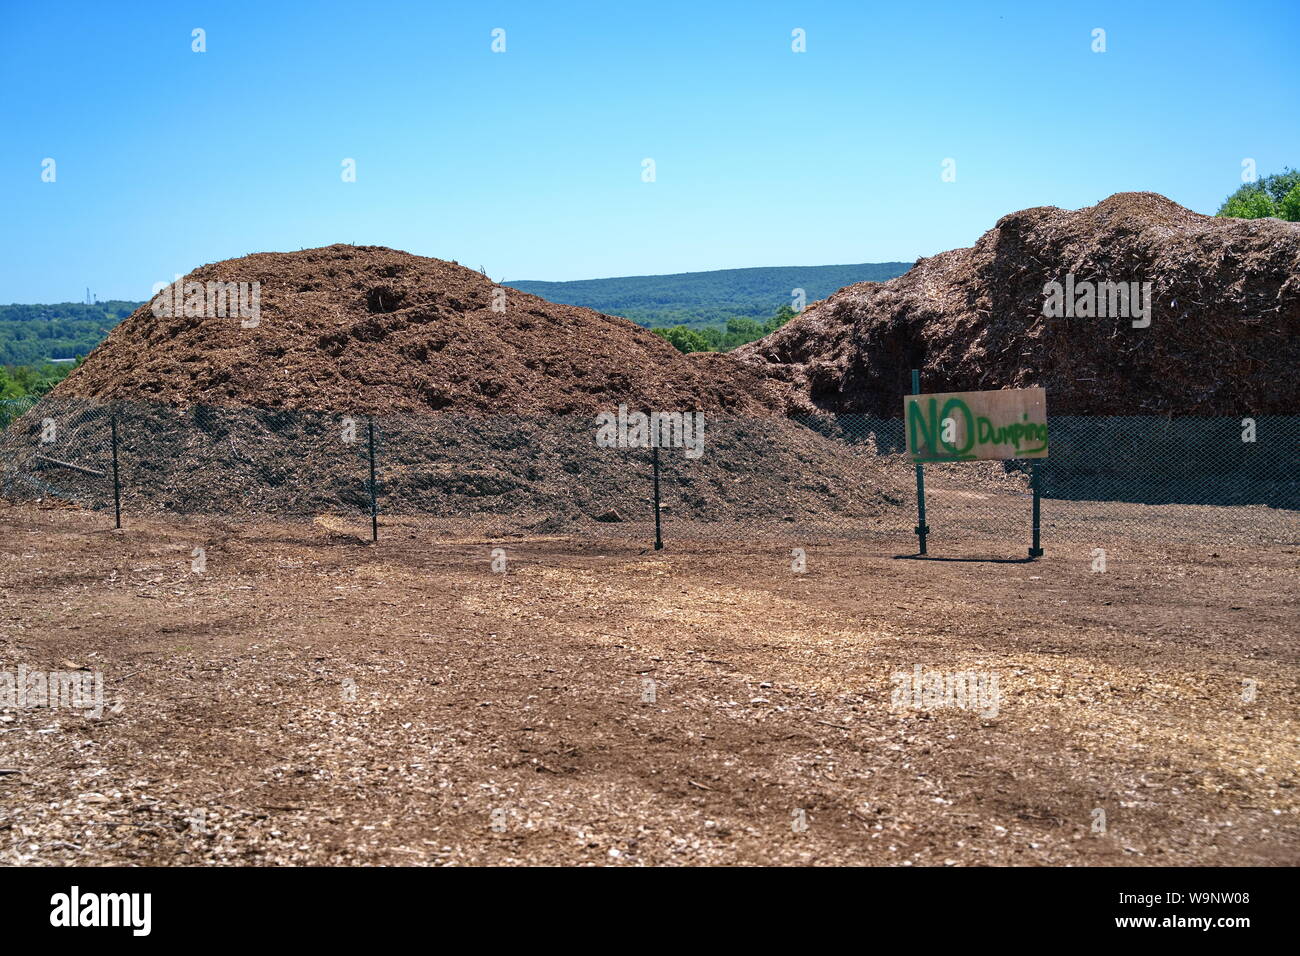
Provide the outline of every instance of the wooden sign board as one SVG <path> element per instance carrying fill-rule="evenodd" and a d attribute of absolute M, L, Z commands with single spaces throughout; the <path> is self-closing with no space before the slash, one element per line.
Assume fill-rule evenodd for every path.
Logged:
<path fill-rule="evenodd" d="M 903 397 L 907 452 L 916 463 L 1047 457 L 1048 445 L 1045 389 L 1035 388 L 913 395 Z"/>

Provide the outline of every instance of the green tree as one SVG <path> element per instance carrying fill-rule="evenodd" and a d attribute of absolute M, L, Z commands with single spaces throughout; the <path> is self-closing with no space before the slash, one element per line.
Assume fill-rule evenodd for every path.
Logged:
<path fill-rule="evenodd" d="M 1226 201 L 1217 214 L 1219 217 L 1253 219 L 1277 216 L 1277 210 L 1272 200 L 1267 193 L 1261 190 L 1231 197 Z"/>
<path fill-rule="evenodd" d="M 20 398 L 30 396 L 41 396 L 47 393 L 70 372 L 73 366 L 67 363 L 61 364 L 45 363 L 40 366 L 21 365 L 0 367 L 0 398 Z"/>
<path fill-rule="evenodd" d="M 764 334 L 770 333 L 781 327 L 794 318 L 797 314 L 791 306 L 787 305 L 782 305 L 777 310 L 775 315 L 764 324 Z"/>
<path fill-rule="evenodd" d="M 763 335 L 763 324 L 753 319 L 747 318 L 732 318 L 727 321 L 726 328 L 728 335 L 741 336 L 746 337 L 744 341 L 751 341 Z"/>
<path fill-rule="evenodd" d="M 1286 194 L 1278 204 L 1279 217 L 1293 222 L 1300 222 L 1300 184 L 1297 184 Z"/>
<path fill-rule="evenodd" d="M 723 329 L 714 325 L 692 328 L 685 325 L 678 325 L 671 327 L 656 327 L 650 330 L 668 341 L 682 352 L 712 351 L 719 352 L 728 351 L 744 344 L 757 340 L 781 327 L 797 314 L 789 305 L 782 305 L 774 316 L 763 322 L 747 317 L 734 317 L 727 319 Z"/>
<path fill-rule="evenodd" d="M 666 340 L 681 352 L 685 353 L 705 351 L 709 350 L 708 344 L 704 338 L 698 331 L 690 329 L 683 325 L 679 325 L 669 328 L 657 328 L 652 330 L 654 334 L 658 335 Z"/>
<path fill-rule="evenodd" d="M 1284 205 L 1300 183 L 1300 171 L 1284 168 L 1283 172 L 1263 177 L 1252 183 L 1246 183 L 1226 199 L 1216 214 L 1221 217 L 1253 219 L 1267 217 L 1277 217 L 1297 221 L 1294 212 L 1289 216 Z"/>

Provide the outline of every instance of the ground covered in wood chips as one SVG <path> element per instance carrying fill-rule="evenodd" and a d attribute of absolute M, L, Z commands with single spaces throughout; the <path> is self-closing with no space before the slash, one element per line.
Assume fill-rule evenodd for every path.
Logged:
<path fill-rule="evenodd" d="M 1105 573 L 1093 572 L 1093 541 L 1053 541 L 1037 563 L 909 560 L 905 534 L 751 540 L 738 530 L 646 549 L 644 525 L 611 526 L 598 536 L 485 536 L 387 518 L 375 547 L 361 521 L 241 525 L 134 519 L 119 533 L 101 512 L 0 504 L 0 671 L 102 671 L 106 708 L 99 719 L 67 710 L 0 708 L 0 864 L 442 864 L 1295 865 L 1299 860 L 1296 542 L 1224 545 L 1208 524 L 1198 540 L 1180 506 L 1160 510 L 1174 536 L 1147 522 L 1121 541 L 1112 529 Z M 995 707 L 895 700 L 895 673 L 973 673 L 998 681 Z M 948 537 L 944 556 L 973 556 L 988 548 Z M 792 547 L 805 548 L 806 572 L 792 572 Z M 492 548 L 504 549 L 506 572 L 492 570 Z M 194 548 L 204 548 L 204 571 L 194 573 Z"/>

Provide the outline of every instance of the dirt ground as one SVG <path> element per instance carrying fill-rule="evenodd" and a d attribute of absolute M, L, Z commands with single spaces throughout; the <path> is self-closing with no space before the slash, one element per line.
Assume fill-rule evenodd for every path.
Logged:
<path fill-rule="evenodd" d="M 376 547 L 362 521 L 252 526 L 132 520 L 118 533 L 101 512 L 0 504 L 0 670 L 101 670 L 106 706 L 98 719 L 67 709 L 0 709 L 0 864 L 592 864 L 1135 865 L 1300 863 L 1296 542 L 1219 544 L 1210 528 L 1189 537 L 1190 509 L 1164 509 L 1173 537 L 1149 525 L 1106 529 L 1106 542 L 1046 539 L 1047 555 L 1036 563 L 910 560 L 907 537 L 713 534 L 647 550 L 644 526 L 610 526 L 599 536 L 500 537 L 387 519 Z M 897 699 L 895 675 L 976 672 L 994 701 Z M 988 548 L 949 537 L 935 553 L 976 557 Z M 1092 570 L 1098 544 L 1108 548 L 1105 573 Z M 806 571 L 792 571 L 793 547 L 805 548 Z M 493 548 L 504 549 L 505 573 L 492 570 Z M 204 571 L 193 571 L 194 548 L 204 548 Z"/>

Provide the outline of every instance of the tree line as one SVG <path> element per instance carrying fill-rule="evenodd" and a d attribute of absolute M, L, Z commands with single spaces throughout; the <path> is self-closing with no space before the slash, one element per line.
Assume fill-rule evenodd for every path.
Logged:
<path fill-rule="evenodd" d="M 693 328 L 681 324 L 669 327 L 654 327 L 650 331 L 666 340 L 683 353 L 712 351 L 725 352 L 774 332 L 796 316 L 795 310 L 787 305 L 782 305 L 771 318 L 761 322 L 754 319 L 741 317 L 728 319 L 724 327 L 708 326 Z"/>
<path fill-rule="evenodd" d="M 1216 214 L 1220 217 L 1254 219 L 1270 217 L 1295 222 L 1300 220 L 1300 172 L 1284 168 L 1283 172 L 1263 177 L 1253 182 L 1244 184 L 1225 200 Z"/>
<path fill-rule="evenodd" d="M 20 304 L 0 305 L 0 366 L 22 366 L 39 365 L 50 359 L 75 359 L 87 354 L 100 343 L 112 328 L 138 307 L 140 303 L 113 300 L 96 304 L 70 303 L 34 305 Z"/>

